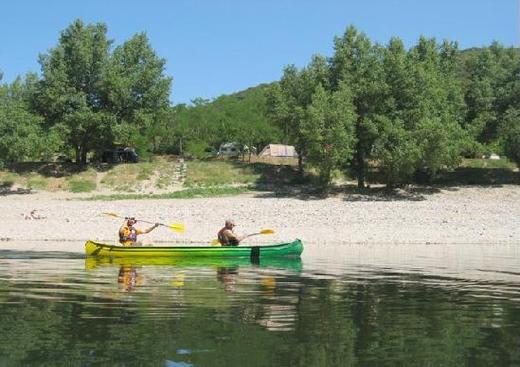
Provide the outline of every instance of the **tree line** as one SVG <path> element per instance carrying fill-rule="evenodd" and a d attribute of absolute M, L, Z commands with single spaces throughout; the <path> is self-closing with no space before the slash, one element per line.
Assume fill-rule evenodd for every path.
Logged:
<path fill-rule="evenodd" d="M 89 156 L 107 147 L 123 145 L 136 147 L 141 156 L 157 153 L 188 154 L 199 157 L 218 148 L 221 143 L 232 141 L 259 148 L 268 143 L 294 144 L 298 152 L 301 173 L 308 167 L 316 170 L 321 184 L 327 188 L 337 171 L 356 177 L 360 188 L 365 185 L 369 171 L 377 167 L 389 187 L 417 180 L 434 178 L 440 170 L 456 167 L 463 157 L 477 157 L 493 151 L 507 156 L 520 164 L 520 54 L 517 49 L 504 47 L 496 42 L 485 48 L 460 51 L 456 43 L 422 37 L 408 50 L 400 39 L 394 37 L 385 45 L 372 42 L 365 34 L 350 25 L 343 35 L 334 38 L 334 54 L 329 57 L 315 55 L 306 67 L 286 66 L 280 80 L 231 95 L 222 96 L 212 100 L 196 99 L 190 104 L 170 105 L 171 77 L 165 75 L 165 60 L 156 54 L 145 33 L 139 33 L 115 48 L 108 37 L 106 24 L 85 24 L 79 19 L 61 32 L 57 45 L 39 57 L 41 74 L 30 73 L 9 84 L 0 84 L 0 164 L 31 160 L 49 160 L 60 154 L 70 157 L 80 164 L 86 164 Z"/>
<path fill-rule="evenodd" d="M 368 170 L 375 165 L 382 174 L 386 184 L 390 187 L 422 178 L 431 180 L 440 170 L 457 167 L 462 157 L 476 157 L 487 151 L 503 152 L 520 164 L 520 57 L 517 49 L 503 47 L 497 43 L 477 52 L 461 53 L 455 43 L 421 37 L 413 47 L 406 49 L 401 39 L 393 38 L 385 45 L 376 44 L 354 27 L 349 27 L 343 35 L 334 39 L 334 53 L 331 57 L 315 56 L 306 67 L 299 69 L 292 65 L 285 68 L 281 80 L 273 86 L 268 98 L 268 111 L 274 122 L 282 128 L 284 139 L 297 147 L 301 160 L 315 167 L 324 186 L 330 184 L 334 170 L 343 170 L 357 178 L 359 187 L 364 187 Z"/>

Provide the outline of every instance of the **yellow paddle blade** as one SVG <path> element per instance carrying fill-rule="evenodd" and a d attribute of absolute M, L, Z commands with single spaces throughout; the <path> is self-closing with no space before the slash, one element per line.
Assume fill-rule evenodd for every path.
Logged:
<path fill-rule="evenodd" d="M 171 229 L 171 230 L 176 232 L 183 233 L 185 232 L 185 226 L 183 224 L 177 223 L 172 223 L 174 224 L 169 224 L 167 227 Z"/>
<path fill-rule="evenodd" d="M 220 245 L 220 243 L 218 239 L 214 239 L 211 241 L 211 245 L 214 246 Z"/>
<path fill-rule="evenodd" d="M 264 229 L 260 231 L 260 234 L 274 234 L 274 230 L 270 229 Z"/>

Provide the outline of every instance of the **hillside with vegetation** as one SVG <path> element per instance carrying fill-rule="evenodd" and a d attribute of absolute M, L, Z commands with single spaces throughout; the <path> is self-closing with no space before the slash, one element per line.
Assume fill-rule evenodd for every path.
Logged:
<path fill-rule="evenodd" d="M 334 54 L 327 56 L 315 55 L 304 68 L 287 65 L 280 80 L 210 100 L 196 99 L 190 104 L 170 105 L 172 77 L 165 75 L 165 61 L 154 51 L 145 34 L 138 34 L 114 48 L 114 40 L 108 39 L 106 24 L 86 24 L 78 19 L 60 33 L 57 45 L 40 56 L 40 74 L 31 73 L 12 82 L 0 84 L 0 165 L 4 187 L 11 182 L 23 183 L 27 187 L 73 188 L 76 181 L 95 181 L 95 184 L 79 184 L 78 192 L 100 184 L 98 158 L 106 148 L 131 146 L 136 148 L 143 162 L 132 181 L 144 176 L 157 155 L 173 155 L 199 159 L 211 158 L 222 143 L 234 141 L 257 150 L 270 143 L 293 144 L 299 152 L 299 178 L 314 177 L 318 186 L 326 191 L 337 177 L 352 177 L 361 188 L 374 181 L 390 187 L 417 182 L 436 182 L 457 168 L 482 165 L 466 160 L 493 153 L 510 158 L 500 162 L 508 173 L 512 163 L 520 164 L 520 55 L 519 49 L 504 47 L 496 42 L 487 47 L 459 51 L 457 43 L 420 37 L 413 47 L 406 48 L 400 39 L 392 38 L 386 45 L 376 44 L 354 27 L 348 27 L 344 34 L 334 38 Z M 59 158 L 73 161 L 60 182 L 46 182 L 37 171 L 19 174 L 16 167 L 31 162 L 40 162 L 38 170 Z M 248 177 L 247 167 L 240 175 Z"/>

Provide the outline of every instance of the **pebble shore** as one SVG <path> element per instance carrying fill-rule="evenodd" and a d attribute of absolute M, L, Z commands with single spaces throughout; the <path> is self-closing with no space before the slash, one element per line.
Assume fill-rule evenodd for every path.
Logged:
<path fill-rule="evenodd" d="M 101 214 L 105 212 L 114 212 L 124 216 L 135 216 L 139 219 L 167 223 L 184 223 L 187 231 L 181 235 L 162 227 L 140 237 L 158 245 L 177 244 L 209 244 L 228 217 L 236 220 L 238 233 L 252 233 L 267 228 L 275 230 L 275 234 L 252 237 L 246 241 L 250 244 L 262 244 L 301 239 L 305 242 L 320 244 L 471 244 L 520 244 L 520 186 L 507 185 L 499 187 L 463 187 L 437 189 L 411 196 L 388 196 L 341 194 L 325 199 L 273 195 L 267 192 L 250 193 L 234 197 L 161 200 L 84 201 L 73 195 L 46 193 L 0 195 L 0 250 L 47 251 L 63 251 L 83 252 L 83 243 L 88 239 L 116 244 L 118 229 L 123 220 Z M 45 218 L 36 220 L 23 219 L 34 208 Z M 138 228 L 148 228 L 148 224 L 138 222 Z"/>

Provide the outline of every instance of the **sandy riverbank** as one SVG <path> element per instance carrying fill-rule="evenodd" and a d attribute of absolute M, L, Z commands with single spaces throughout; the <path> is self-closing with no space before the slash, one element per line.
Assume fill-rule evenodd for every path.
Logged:
<path fill-rule="evenodd" d="M 271 228 L 277 231 L 275 235 L 258 236 L 250 239 L 248 243 L 267 243 L 302 238 L 304 242 L 323 243 L 442 243 L 446 244 L 463 243 L 520 243 L 520 186 L 505 186 L 501 187 L 473 187 L 433 190 L 433 193 L 418 193 L 411 196 L 402 196 L 387 197 L 344 194 L 326 199 L 303 199 L 295 197 L 276 197 L 267 193 L 256 193 L 233 197 L 167 200 L 83 201 L 57 194 L 44 193 L 0 195 L 0 249 L 49 251 L 66 249 L 82 253 L 84 240 L 92 239 L 114 243 L 117 238 L 117 231 L 122 221 L 100 214 L 104 212 L 115 212 L 140 218 L 168 223 L 176 222 L 185 224 L 187 229 L 184 235 L 174 233 L 165 228 L 159 228 L 141 238 L 158 243 L 164 241 L 209 243 L 225 218 L 232 217 L 237 221 L 237 232 L 252 233 L 264 228 Z M 22 214 L 30 211 L 36 209 L 47 218 L 38 220 L 25 220 Z M 147 224 L 139 223 L 139 227 L 147 228 Z"/>

